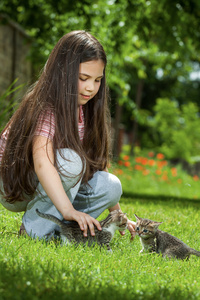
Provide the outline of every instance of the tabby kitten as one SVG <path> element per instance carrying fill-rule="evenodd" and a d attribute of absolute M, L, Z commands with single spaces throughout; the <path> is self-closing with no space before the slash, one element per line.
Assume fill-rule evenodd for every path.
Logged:
<path fill-rule="evenodd" d="M 185 259 L 189 259 L 190 255 L 200 256 L 200 251 L 191 248 L 187 245 L 177 238 L 165 232 L 158 229 L 159 225 L 163 222 L 156 222 L 148 219 L 144 219 L 139 217 L 135 214 L 137 220 L 136 225 L 136 233 L 139 237 L 142 245 L 142 249 L 140 253 L 145 252 L 143 251 L 161 253 L 163 257 L 175 258 L 184 260 Z"/>
<path fill-rule="evenodd" d="M 128 220 L 127 216 L 123 212 L 119 210 L 115 210 L 109 213 L 109 215 L 103 220 L 99 222 L 102 228 L 102 231 L 99 231 L 95 226 L 95 236 L 91 236 L 90 232 L 88 232 L 88 236 L 84 238 L 82 231 L 79 226 L 77 222 L 73 221 L 67 222 L 59 220 L 58 218 L 52 215 L 39 212 L 37 208 L 36 210 L 37 214 L 41 217 L 52 221 L 60 226 L 61 232 L 61 237 L 62 241 L 66 244 L 73 242 L 77 244 L 82 243 L 88 243 L 88 247 L 95 243 L 99 244 L 101 246 L 105 245 L 109 251 L 112 251 L 110 247 L 110 242 L 112 239 L 116 230 L 122 231 L 126 229 Z"/>

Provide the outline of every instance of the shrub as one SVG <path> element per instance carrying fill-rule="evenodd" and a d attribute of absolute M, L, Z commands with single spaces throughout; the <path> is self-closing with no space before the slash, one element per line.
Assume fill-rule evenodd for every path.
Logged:
<path fill-rule="evenodd" d="M 200 123 L 199 110 L 196 104 L 191 102 L 183 105 L 179 107 L 177 102 L 166 99 L 158 99 L 156 104 L 154 108 L 155 116 L 153 126 L 154 130 L 159 133 L 160 141 L 160 145 L 158 150 L 164 154 L 168 159 L 177 159 L 184 160 L 190 162 L 192 157 L 199 155 L 200 147 Z"/>

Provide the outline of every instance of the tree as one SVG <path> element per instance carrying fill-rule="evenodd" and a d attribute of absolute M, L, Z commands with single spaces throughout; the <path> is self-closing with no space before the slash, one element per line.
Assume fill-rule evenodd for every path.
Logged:
<path fill-rule="evenodd" d="M 199 64 L 198 50 L 200 45 L 200 4 L 198 0 L 164 0 L 160 1 L 154 0 L 97 0 L 92 2 L 88 0 L 61 1 L 45 0 L 5 0 L 0 3 L 1 11 L 23 26 L 34 39 L 32 58 L 37 74 L 39 68 L 43 65 L 53 47 L 61 36 L 66 32 L 77 29 L 83 29 L 90 30 L 102 43 L 108 54 L 108 82 L 114 103 L 110 106 L 113 117 L 115 113 L 114 106 L 118 109 L 123 107 L 123 113 L 120 118 L 117 112 L 119 122 L 115 122 L 117 128 L 121 118 L 127 128 L 135 127 L 145 123 L 149 114 L 153 113 L 153 107 L 157 99 L 171 89 L 177 100 L 184 101 L 185 96 L 182 92 L 180 97 L 179 91 L 183 91 L 180 77 L 189 83 L 189 73 L 192 69 L 193 63 Z"/>

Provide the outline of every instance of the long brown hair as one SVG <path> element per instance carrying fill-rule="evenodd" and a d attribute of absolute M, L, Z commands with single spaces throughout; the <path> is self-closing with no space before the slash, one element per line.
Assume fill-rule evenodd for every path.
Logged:
<path fill-rule="evenodd" d="M 97 39 L 87 32 L 83 31 L 72 31 L 61 38 L 52 51 L 41 75 L 39 79 L 32 87 L 24 97 L 19 107 L 5 128 L 3 132 L 8 129 L 9 133 L 2 159 L 0 169 L 0 173 L 3 184 L 4 191 L 3 195 L 6 200 L 11 203 L 25 199 L 27 195 L 32 195 L 36 188 L 35 174 L 34 169 L 32 151 L 34 133 L 42 112 L 51 110 L 55 116 L 55 133 L 53 141 L 53 145 L 55 165 L 58 169 L 58 163 L 56 157 L 56 150 L 63 148 L 69 148 L 75 150 L 86 164 L 85 181 L 92 177 L 93 173 L 98 170 L 104 170 L 108 164 L 110 148 L 109 145 L 110 138 L 109 137 L 109 112 L 107 102 L 107 91 L 105 77 L 105 70 L 107 62 L 106 55 L 102 46 Z M 80 63 L 100 59 L 105 64 L 104 73 L 99 90 L 95 97 L 84 106 L 85 126 L 85 130 L 83 142 L 81 143 L 78 132 L 78 119 L 77 115 L 78 99 L 78 89 L 79 67 Z"/>

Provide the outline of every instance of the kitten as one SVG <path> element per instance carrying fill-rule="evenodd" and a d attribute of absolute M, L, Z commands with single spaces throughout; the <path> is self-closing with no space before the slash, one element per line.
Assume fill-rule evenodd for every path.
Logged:
<path fill-rule="evenodd" d="M 184 260 L 185 259 L 189 259 L 190 255 L 200 256 L 200 251 L 191 248 L 187 245 L 177 238 L 165 232 L 158 229 L 159 225 L 163 222 L 156 222 L 148 219 L 144 219 L 139 217 L 135 214 L 137 220 L 136 225 L 136 233 L 140 238 L 141 243 L 143 248 L 140 252 L 141 253 L 145 251 L 152 252 L 161 253 L 163 257 L 175 258 Z"/>
<path fill-rule="evenodd" d="M 128 220 L 127 216 L 123 212 L 119 210 L 115 210 L 109 213 L 109 215 L 103 220 L 99 222 L 102 228 L 102 231 L 99 231 L 95 226 L 95 236 L 91 236 L 90 232 L 88 232 L 88 236 L 86 237 L 83 236 L 83 233 L 79 226 L 77 222 L 73 221 L 67 222 L 59 220 L 58 218 L 52 215 L 39 212 L 37 208 L 36 210 L 37 214 L 41 217 L 49 220 L 54 222 L 60 226 L 61 232 L 61 238 L 63 242 L 67 245 L 68 243 L 73 242 L 77 244 L 80 243 L 88 243 L 88 246 L 90 246 L 95 243 L 95 242 L 101 246 L 105 245 L 109 251 L 112 251 L 110 247 L 110 242 L 112 239 L 116 230 L 122 231 L 126 229 Z"/>

